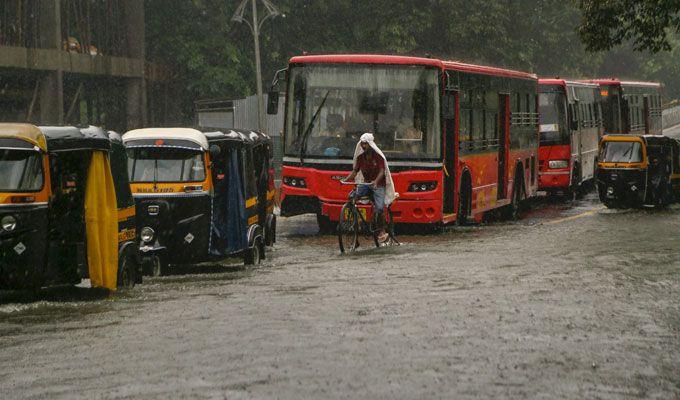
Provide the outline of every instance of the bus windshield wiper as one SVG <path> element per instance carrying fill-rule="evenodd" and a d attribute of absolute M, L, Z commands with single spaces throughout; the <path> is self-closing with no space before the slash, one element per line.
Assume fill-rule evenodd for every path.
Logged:
<path fill-rule="evenodd" d="M 321 103 L 313 115 L 309 123 L 302 136 L 300 147 L 300 162 L 303 163 L 305 155 L 306 155 L 307 139 L 313 128 L 316 120 L 328 97 L 330 93 L 330 90 L 328 90 L 323 99 Z"/>

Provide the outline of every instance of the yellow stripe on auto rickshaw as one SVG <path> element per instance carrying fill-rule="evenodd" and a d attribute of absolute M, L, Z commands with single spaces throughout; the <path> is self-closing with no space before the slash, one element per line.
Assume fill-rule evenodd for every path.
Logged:
<path fill-rule="evenodd" d="M 274 190 L 270 190 L 269 192 L 268 190 L 267 196 L 267 200 L 272 200 L 275 196 L 276 191 Z"/>
<path fill-rule="evenodd" d="M 257 215 L 254 216 L 249 218 L 248 221 L 247 220 L 249 226 L 255 224 L 259 222 L 259 216 Z"/>
<path fill-rule="evenodd" d="M 603 162 L 598 162 L 598 168 L 605 169 L 644 169 L 648 166 L 647 162 L 627 163 Z"/>
<path fill-rule="evenodd" d="M 206 181 L 202 182 L 172 183 L 131 183 L 131 190 L 133 194 L 157 194 L 161 195 L 166 194 L 187 194 L 199 192 L 206 192 L 210 190 L 209 183 Z"/>
<path fill-rule="evenodd" d="M 118 221 L 120 222 L 134 217 L 135 215 L 135 206 L 130 207 L 118 210 Z"/>
<path fill-rule="evenodd" d="M 249 199 L 247 199 L 245 204 L 246 208 L 249 208 L 255 206 L 258 202 L 257 197 L 253 197 Z"/>

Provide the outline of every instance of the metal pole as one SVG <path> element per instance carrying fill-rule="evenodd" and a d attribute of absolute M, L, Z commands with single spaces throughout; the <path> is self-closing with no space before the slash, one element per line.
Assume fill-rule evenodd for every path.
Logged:
<path fill-rule="evenodd" d="M 259 131 L 263 132 L 265 128 L 264 101 L 263 94 L 261 66 L 259 38 L 259 26 L 257 12 L 257 0 L 252 0 L 253 30 L 255 52 L 256 64 L 256 78 L 258 102 L 258 123 Z"/>

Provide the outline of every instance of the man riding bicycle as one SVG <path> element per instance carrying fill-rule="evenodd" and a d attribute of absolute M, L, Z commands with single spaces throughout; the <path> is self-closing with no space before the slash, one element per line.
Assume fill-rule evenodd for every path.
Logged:
<path fill-rule="evenodd" d="M 375 143 L 373 135 L 369 133 L 365 133 L 361 137 L 356 147 L 354 156 L 353 169 L 349 176 L 345 178 L 345 181 L 352 181 L 356 179 L 359 182 L 371 183 L 368 185 L 359 185 L 356 190 L 350 194 L 350 198 L 354 200 L 359 197 L 367 196 L 371 196 L 373 204 L 374 219 L 380 229 L 378 236 L 378 240 L 382 242 L 387 241 L 388 235 L 385 231 L 385 227 L 384 208 L 392 203 L 396 196 L 392 179 L 385 156 Z"/>

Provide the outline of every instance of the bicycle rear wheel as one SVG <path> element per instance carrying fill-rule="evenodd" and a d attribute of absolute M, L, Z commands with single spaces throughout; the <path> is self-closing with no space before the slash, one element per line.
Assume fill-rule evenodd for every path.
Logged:
<path fill-rule="evenodd" d="M 359 218 L 358 213 L 355 207 L 349 204 L 345 204 L 341 210 L 337 231 L 340 251 L 341 253 L 350 252 L 354 252 L 358 246 L 359 222 Z"/>

